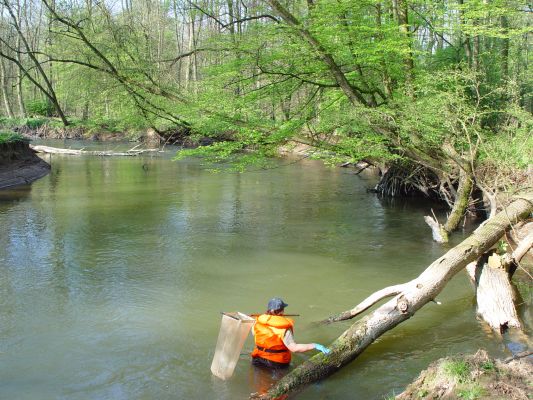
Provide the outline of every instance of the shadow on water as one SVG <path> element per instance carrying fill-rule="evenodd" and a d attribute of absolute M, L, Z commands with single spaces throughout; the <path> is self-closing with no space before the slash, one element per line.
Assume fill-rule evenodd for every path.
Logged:
<path fill-rule="evenodd" d="M 230 400 L 235 399 L 235 390 L 233 386 L 238 379 L 242 387 L 242 395 L 246 396 L 249 394 L 261 395 L 267 393 L 269 389 L 291 371 L 293 367 L 285 369 L 271 369 L 264 367 L 253 365 L 248 354 L 241 356 L 239 363 L 241 368 L 245 363 L 243 370 L 246 370 L 247 379 L 242 376 L 235 375 L 228 380 L 222 380 L 212 374 L 211 379 L 212 390 L 216 395 L 218 400 Z"/>
<path fill-rule="evenodd" d="M 8 188 L 0 190 L 0 206 L 6 204 L 13 203 L 27 199 L 31 195 L 32 185 L 21 185 L 12 188 Z"/>
<path fill-rule="evenodd" d="M 249 371 L 250 389 L 252 393 L 263 394 L 267 393 L 269 389 L 291 371 L 288 369 L 271 369 L 259 366 L 251 365 Z"/>

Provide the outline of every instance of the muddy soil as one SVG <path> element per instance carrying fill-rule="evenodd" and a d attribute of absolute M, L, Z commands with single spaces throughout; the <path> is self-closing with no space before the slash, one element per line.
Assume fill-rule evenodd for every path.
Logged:
<path fill-rule="evenodd" d="M 506 361 L 491 359 L 484 350 L 480 350 L 474 355 L 449 357 L 441 359 L 433 363 L 419 375 L 417 379 L 407 387 L 405 391 L 394 398 L 399 400 L 448 399 L 487 399 L 528 400 L 533 399 L 533 355 Z"/>

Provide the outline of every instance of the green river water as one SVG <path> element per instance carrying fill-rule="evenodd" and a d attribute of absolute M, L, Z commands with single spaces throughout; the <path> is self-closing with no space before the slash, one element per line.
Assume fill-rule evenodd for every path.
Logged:
<path fill-rule="evenodd" d="M 433 242 L 422 218 L 431 205 L 412 201 L 386 201 L 366 192 L 376 181 L 346 169 L 325 168 L 319 161 L 281 162 L 274 169 L 241 173 L 211 173 L 198 160 L 170 161 L 175 151 L 169 147 L 164 155 L 139 157 L 51 157 L 52 173 L 29 186 L 0 192 L 0 399 L 245 399 L 262 384 L 250 365 L 251 338 L 247 341 L 233 378 L 223 382 L 211 375 L 210 368 L 219 329 L 221 311 L 263 312 L 269 297 L 280 296 L 291 305 L 285 311 L 302 314 L 296 320 L 295 339 L 300 342 L 331 343 L 350 323 L 318 327 L 314 322 L 355 305 L 377 289 L 412 279 L 446 250 Z M 443 305 L 429 304 L 411 319 L 382 337 L 351 365 L 324 381 L 308 388 L 297 397 L 303 399 L 380 399 L 394 392 L 398 393 L 431 361 L 439 357 L 486 348 L 494 356 L 508 355 L 504 344 L 487 335 L 476 320 L 472 289 L 463 271 L 450 282 L 439 298 Z M 303 362 L 312 352 L 293 357 L 293 366 Z M 67 142 L 74 147 L 88 144 Z"/>

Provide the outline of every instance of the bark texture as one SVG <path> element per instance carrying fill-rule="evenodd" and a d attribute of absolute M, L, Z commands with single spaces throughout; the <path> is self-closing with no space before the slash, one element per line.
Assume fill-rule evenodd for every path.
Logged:
<path fill-rule="evenodd" d="M 470 175 L 472 175 L 469 168 L 467 169 L 461 169 L 460 172 L 459 183 L 456 196 L 452 210 L 444 226 L 444 230 L 449 233 L 455 230 L 459 225 L 467 209 L 470 197 L 473 187 L 473 181 Z"/>
<path fill-rule="evenodd" d="M 518 316 L 513 299 L 513 289 L 509 280 L 508 270 L 505 263 L 501 257 L 496 254 L 483 256 L 476 264 L 474 271 L 474 277 L 476 288 L 477 314 L 488 323 L 491 328 L 497 332 L 502 333 L 511 327 L 520 329 L 521 325 Z M 469 275 L 472 272 L 470 268 Z"/>
<path fill-rule="evenodd" d="M 529 250 L 533 244 L 533 232 L 529 232 L 523 239 L 519 241 L 514 251 L 510 254 L 505 254 L 501 256 L 495 253 L 485 255 L 476 262 L 470 263 L 467 267 L 467 271 L 471 279 L 475 283 L 477 310 L 478 316 L 484 320 L 493 330 L 501 334 L 510 328 L 522 328 L 515 305 L 516 301 L 517 292 L 510 280 L 518 264 L 522 258 Z"/>
<path fill-rule="evenodd" d="M 446 223 L 442 225 L 434 218 L 427 216 L 424 217 L 425 221 L 430 227 L 432 231 L 432 235 L 434 240 L 439 243 L 447 243 L 449 240 L 449 234 L 457 229 L 466 212 L 474 185 L 470 168 L 467 166 L 460 170 L 460 174 L 457 192 L 451 212 L 447 219 Z"/>
<path fill-rule="evenodd" d="M 296 368 L 281 380 L 267 393 L 258 397 L 262 399 L 272 399 L 281 398 L 302 388 L 306 385 L 327 377 L 352 361 L 379 337 L 402 322 L 413 316 L 416 311 L 436 297 L 452 277 L 469 263 L 476 260 L 494 245 L 513 224 L 529 216 L 533 209 L 533 193 L 529 193 L 517 199 L 506 209 L 480 227 L 468 238 L 435 261 L 415 279 L 389 291 L 394 297 L 369 315 L 354 323 L 329 346 L 332 352 L 328 355 L 318 354 Z M 349 312 L 351 318 L 358 314 Z"/>

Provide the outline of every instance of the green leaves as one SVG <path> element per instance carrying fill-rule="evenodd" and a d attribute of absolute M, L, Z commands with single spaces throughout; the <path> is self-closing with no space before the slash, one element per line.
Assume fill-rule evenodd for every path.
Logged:
<path fill-rule="evenodd" d="M 24 141 L 25 140 L 23 136 L 17 133 L 13 132 L 9 132 L 3 131 L 5 132 L 0 131 L 0 144 L 7 143 L 11 143 Z"/>
<path fill-rule="evenodd" d="M 130 8 L 111 9 L 107 3 L 56 4 L 57 19 L 48 14 L 34 26 L 26 27 L 29 39 L 34 32 L 48 32 L 43 37 L 35 38 L 38 57 L 52 77 L 60 101 L 87 129 L 137 132 L 153 126 L 162 132 L 186 131 L 193 143 L 210 136 L 214 145 L 180 152 L 178 158 L 196 155 L 225 169 L 231 160 L 237 170 L 268 167 L 268 157 L 277 155 L 278 148 L 296 140 L 315 146 L 319 157 L 330 162 L 368 160 L 381 163 L 404 161 L 452 174 L 464 162 L 490 170 L 504 168 L 525 168 L 531 159 L 531 94 L 533 83 L 529 69 L 527 33 L 532 31 L 525 3 L 513 0 L 411 1 L 344 0 L 298 1 L 283 4 L 293 20 L 267 2 L 201 2 L 164 1 L 132 4 Z M 30 100 L 28 112 L 38 115 L 50 115 L 46 103 Z M 25 96 L 34 89 L 23 79 Z"/>

